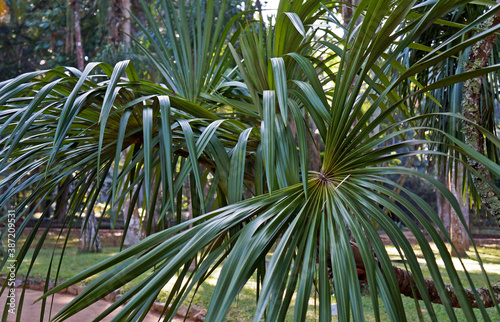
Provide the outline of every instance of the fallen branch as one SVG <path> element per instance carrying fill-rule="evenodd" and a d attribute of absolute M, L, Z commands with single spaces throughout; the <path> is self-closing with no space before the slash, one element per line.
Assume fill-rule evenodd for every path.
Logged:
<path fill-rule="evenodd" d="M 400 293 L 406 296 L 420 300 L 422 300 L 422 296 L 415 286 L 416 284 L 412 273 L 402 268 L 393 266 Z M 488 288 L 477 288 L 476 290 L 482 303 L 485 308 L 494 307 L 496 303 L 500 303 L 500 281 L 492 286 L 493 294 L 490 293 Z M 365 267 L 357 245 L 355 242 L 351 241 L 351 248 L 353 252 L 359 279 L 365 281 L 366 281 Z M 423 279 L 431 302 L 438 304 L 443 304 L 434 281 L 429 279 Z M 452 307 L 459 308 L 461 307 L 454 289 L 452 285 L 444 284 L 446 290 L 451 301 Z M 470 289 L 464 288 L 466 294 L 472 307 L 475 308 L 479 308 L 479 305 L 474 295 L 474 291 Z"/>
<path fill-rule="evenodd" d="M 412 298 L 416 297 L 418 300 L 422 300 L 422 297 L 415 285 L 413 274 L 405 269 L 394 266 L 393 267 L 399 287 L 400 293 L 404 295 Z M 434 281 L 429 279 L 424 279 L 428 294 L 432 303 L 442 304 L 442 301 L 439 295 Z M 477 288 L 476 290 L 482 303 L 485 308 L 493 307 L 495 306 L 495 302 L 488 289 L 489 288 Z M 461 307 L 453 287 L 448 284 L 444 284 L 445 288 L 451 301 L 451 305 L 456 308 L 460 308 Z M 479 305 L 474 295 L 473 290 L 465 288 L 465 292 L 473 308 L 479 308 Z M 494 295 L 498 304 L 500 301 L 500 281 L 492 286 Z"/>

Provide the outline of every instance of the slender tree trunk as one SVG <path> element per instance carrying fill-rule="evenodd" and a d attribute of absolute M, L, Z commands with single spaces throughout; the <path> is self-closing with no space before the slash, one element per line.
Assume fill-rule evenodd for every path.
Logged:
<path fill-rule="evenodd" d="M 255 5 L 255 7 L 260 13 L 262 9 L 261 1 L 260 0 L 256 0 Z"/>
<path fill-rule="evenodd" d="M 343 22 L 345 27 L 350 23 L 352 15 L 353 15 L 357 5 L 360 3 L 360 0 L 346 0 L 343 2 L 342 9 L 342 14 Z"/>
<path fill-rule="evenodd" d="M 108 43 L 113 43 L 117 48 L 121 43 L 125 43 L 125 48 L 130 48 L 130 36 L 128 36 L 132 34 L 132 27 L 130 11 L 134 10 L 134 8 L 142 7 L 134 4 L 129 0 L 113 0 L 110 4 L 110 8 L 107 17 L 107 25 L 110 29 L 108 31 L 109 36 Z"/>
<path fill-rule="evenodd" d="M 74 37 L 73 36 L 74 25 L 73 20 L 73 7 L 72 0 L 67 0 L 66 7 L 66 25 L 64 29 L 65 36 L 64 51 L 65 55 L 69 55 L 73 48 Z"/>
<path fill-rule="evenodd" d="M 307 146 L 309 158 L 308 170 L 320 171 L 322 165 L 320 152 L 319 150 L 321 146 L 321 141 L 320 136 L 317 132 L 317 128 L 314 122 L 309 122 L 309 118 L 307 114 L 305 119 L 307 124 L 309 124 L 310 129 L 312 136 L 307 135 L 307 139 L 308 143 Z"/>
<path fill-rule="evenodd" d="M 94 253 L 101 252 L 102 248 L 99 237 L 98 232 L 98 224 L 93 210 L 91 210 L 86 224 L 85 225 L 85 221 L 82 226 L 82 231 L 80 253 Z"/>
<path fill-rule="evenodd" d="M 46 217 L 48 218 L 51 217 L 51 210 L 50 206 L 51 204 L 48 198 L 50 197 L 45 197 L 42 202 L 41 205 L 42 205 L 41 212 L 44 213 L 46 212 L 45 218 Z"/>
<path fill-rule="evenodd" d="M 139 210 L 137 204 L 132 204 L 130 198 L 126 197 L 126 203 L 124 207 L 124 215 L 127 216 L 130 210 L 130 207 L 133 207 L 132 214 L 130 220 L 129 225 L 125 233 L 126 233 L 124 243 L 125 248 L 132 246 L 136 244 L 144 238 L 143 225 L 140 217 Z M 144 193 L 141 190 L 139 193 L 140 194 Z M 140 186 L 136 189 L 142 189 Z M 138 203 L 141 204 L 141 201 L 139 200 Z M 125 217 L 124 220 L 125 221 L 128 219 Z M 142 199 L 139 197 L 138 199 Z"/>
<path fill-rule="evenodd" d="M 74 19 L 75 41 L 76 49 L 77 61 L 77 65 L 79 70 L 83 71 L 84 67 L 84 54 L 83 50 L 81 34 L 80 21 L 80 17 L 79 10 L 80 8 L 78 0 L 73 0 L 73 11 Z"/>
<path fill-rule="evenodd" d="M 106 19 L 106 24 L 109 29 L 108 32 L 108 43 L 113 44 L 117 46 L 120 41 L 119 36 L 119 29 L 122 17 L 121 12 L 121 0 L 113 0 L 109 3 L 110 7 Z"/>
<path fill-rule="evenodd" d="M 444 226 L 447 232 L 451 231 L 450 230 L 450 204 L 442 194 L 438 191 L 436 191 L 437 207 L 438 215 Z M 443 161 L 438 167 L 438 181 L 442 184 L 449 188 L 446 174 L 447 172 L 447 168 L 446 161 Z M 440 236 L 444 239 L 444 234 Z"/>
<path fill-rule="evenodd" d="M 465 82 L 463 89 L 463 99 L 462 104 L 464 117 L 474 123 L 482 125 L 482 117 L 480 108 L 481 104 L 481 93 L 483 82 L 483 77 L 478 77 Z M 472 46 L 466 66 L 466 71 L 470 71 L 488 66 L 488 60 L 491 54 L 496 37 L 495 33 Z M 472 181 L 476 189 L 488 211 L 500 220 L 500 198 L 486 182 L 482 178 L 472 175 Z M 480 154 L 484 154 L 484 141 L 483 136 L 475 126 L 468 122 L 463 121 L 463 130 L 466 143 Z M 468 158 L 468 164 L 483 176 L 486 180 L 491 181 L 491 177 L 487 168 L 481 163 L 475 160 Z M 500 12 L 497 12 L 493 18 L 486 21 L 482 27 L 487 28 L 497 25 L 500 21 Z"/>
<path fill-rule="evenodd" d="M 147 20 L 145 12 L 140 0 L 130 0 L 131 4 L 130 6 L 130 10 L 134 15 L 136 19 L 140 22 L 145 25 L 147 22 Z M 131 28 L 132 36 L 136 36 L 135 35 L 137 31 L 137 27 L 136 29 L 133 24 L 131 24 Z"/>
<path fill-rule="evenodd" d="M 450 207 L 450 236 L 452 244 L 456 247 L 451 249 L 451 256 L 465 257 L 467 256 L 466 252 L 469 248 L 469 240 L 464 226 L 461 222 L 458 215 L 452 207 Z M 449 181 L 449 188 L 456 198 L 460 205 L 461 211 L 467 224 L 469 220 L 469 199 L 467 195 L 464 200 L 462 186 L 467 192 L 466 186 L 463 186 L 463 175 L 461 175 L 463 168 L 459 163 L 457 167 L 453 164 L 452 175 Z M 456 178 L 456 184 L 455 181 L 455 176 Z"/>
<path fill-rule="evenodd" d="M 132 246 L 136 244 L 144 238 L 144 234 L 143 234 L 140 216 L 139 217 L 139 212 L 135 205 L 129 205 L 131 204 L 128 205 L 134 207 L 132 214 L 126 234 L 124 242 L 124 247 L 126 248 Z"/>
<path fill-rule="evenodd" d="M 125 48 L 129 49 L 130 47 L 130 42 L 131 40 L 129 35 L 131 35 L 131 16 L 129 11 L 131 10 L 131 1 L 129 0 L 122 0 L 122 7 L 123 21 L 122 25 L 123 27 L 122 38 L 125 44 Z"/>
<path fill-rule="evenodd" d="M 56 203 L 55 216 L 57 219 L 57 221 L 64 222 L 66 217 L 68 205 L 68 203 L 69 186 L 64 187 L 63 185 L 59 185 L 59 189 L 64 189 L 62 193 L 57 199 Z"/>
<path fill-rule="evenodd" d="M 68 195 L 70 191 L 70 183 L 67 183 L 74 177 L 70 174 L 58 187 L 58 192 L 62 189 L 64 189 L 61 195 L 56 199 L 55 216 L 59 222 L 64 222 L 66 217 L 68 205 Z"/>
<path fill-rule="evenodd" d="M 188 191 L 189 199 L 188 203 L 189 215 L 188 213 L 189 218 L 187 219 L 192 219 L 200 215 L 200 205 L 198 193 L 196 187 L 196 183 L 193 174 L 189 174 L 187 182 L 188 182 Z"/>

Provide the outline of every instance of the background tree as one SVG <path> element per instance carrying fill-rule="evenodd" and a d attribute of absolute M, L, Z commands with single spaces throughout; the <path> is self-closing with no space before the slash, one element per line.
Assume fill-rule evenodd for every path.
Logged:
<path fill-rule="evenodd" d="M 73 12 L 70 2 L 64 0 L 46 1 L 32 0 L 34 1 L 8 1 L 10 17 L 8 22 L 0 26 L 0 52 L 1 58 L 0 67 L 2 71 L 1 80 L 11 78 L 21 73 L 39 69 L 51 68 L 63 65 L 76 65 Z M 102 41 L 102 33 L 96 32 L 95 26 L 99 25 L 97 18 L 97 2 L 92 0 L 85 0 L 80 2 L 81 29 L 83 50 L 88 58 L 87 63 L 99 50 L 99 45 Z"/>
<path fill-rule="evenodd" d="M 463 126 L 465 141 L 468 145 L 474 148 L 479 154 L 485 154 L 486 142 L 481 133 L 476 130 L 470 123 L 472 122 L 481 126 L 483 125 L 484 114 L 487 114 L 486 109 L 486 102 L 483 102 L 483 98 L 488 94 L 487 86 L 483 86 L 483 77 L 479 77 L 465 82 L 463 90 L 463 115 L 468 120 L 463 122 Z M 472 168 L 477 171 L 480 175 L 472 174 L 472 181 L 483 203 L 491 214 L 500 222 L 500 198 L 498 193 L 487 182 L 492 180 L 492 174 L 479 163 L 471 159 L 467 159 Z M 472 71 L 487 66 L 494 48 L 496 41 L 496 35 L 492 35 L 487 38 L 480 41 L 471 48 L 467 64 L 465 68 L 466 71 Z M 481 27 L 488 28 L 498 25 L 500 21 L 500 14 L 497 14 L 488 20 Z M 491 143 L 487 152 L 496 156 L 497 150 L 491 151 Z M 484 88 L 485 93 L 481 94 Z M 498 50 L 494 53 L 498 55 Z"/>
<path fill-rule="evenodd" d="M 453 154 L 450 160 L 447 145 L 441 145 L 436 148 L 447 155 L 439 155 L 429 156 L 429 174 L 436 172 L 439 180 L 448 186 L 460 202 L 467 227 L 469 220 L 469 204 L 479 211 L 481 200 L 475 185 L 471 180 L 475 175 L 468 172 L 457 162 L 452 158 L 460 158 L 459 154 Z M 449 37 L 458 28 L 468 21 L 480 17 L 484 12 L 485 7 L 471 4 L 451 11 L 447 15 L 448 24 L 444 21 L 444 25 L 431 27 L 428 32 L 420 36 L 417 41 L 420 47 L 408 48 L 407 52 L 400 59 L 403 66 L 407 66 L 418 60 L 436 44 L 441 44 L 449 46 L 454 42 L 449 42 Z M 409 99 L 407 104 L 418 113 L 440 112 L 447 111 L 458 113 L 462 113 L 462 82 L 454 85 L 434 90 L 431 99 L 421 96 L 414 96 Z M 469 243 L 463 223 L 455 213 L 442 195 L 438 191 L 438 209 L 442 220 L 446 228 L 451 234 L 452 239 L 460 254 L 464 255 Z M 448 76 L 457 75 L 473 69 L 466 67 L 465 62 L 468 58 L 469 50 L 465 49 L 456 57 L 450 57 L 444 62 L 435 66 L 433 70 L 421 73 L 416 77 L 421 84 L 427 84 Z M 484 87 L 489 88 L 482 96 L 483 103 L 475 102 L 481 106 L 482 120 L 476 120 L 478 124 L 483 124 L 490 131 L 496 134 L 496 120 L 493 102 L 498 95 L 496 91 L 491 89 L 496 87 L 490 82 Z M 467 122 L 463 123 L 453 117 L 446 117 L 437 119 L 431 125 L 458 138 L 463 138 L 463 129 L 475 127 Z M 492 143 L 486 143 L 488 147 L 486 150 L 490 159 L 498 161 L 498 152 Z M 452 143 L 439 132 L 431 132 L 431 139 Z M 462 39 L 468 39 L 474 36 L 476 31 L 468 30 L 462 34 Z M 399 91 L 403 93 L 410 93 L 409 83 L 403 83 Z M 419 9 L 422 13 L 429 8 L 422 4 Z M 493 72 L 489 78 L 494 79 L 497 75 Z M 482 144 L 469 144 L 475 148 Z M 454 44 L 459 43 L 461 39 L 455 39 Z M 494 36 L 489 36 L 489 41 L 494 40 Z M 477 82 L 466 81 L 465 85 Z M 433 99 L 439 97 L 439 101 Z M 469 197 L 473 200 L 469 203 Z M 471 53 L 477 50 L 472 49 Z M 495 48 L 496 56 L 498 52 Z"/>

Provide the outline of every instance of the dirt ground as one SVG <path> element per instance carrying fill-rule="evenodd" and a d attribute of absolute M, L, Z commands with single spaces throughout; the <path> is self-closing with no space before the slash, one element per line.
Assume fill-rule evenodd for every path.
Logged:
<path fill-rule="evenodd" d="M 21 321 L 40 321 L 40 314 L 41 302 L 31 304 L 44 293 L 40 291 L 26 289 L 24 303 L 22 309 Z M 112 304 L 111 302 L 100 300 L 67 320 L 65 321 L 77 322 L 92 321 L 102 312 Z M 67 294 L 56 294 L 54 299 L 51 318 L 75 297 L 74 296 Z M 151 322 L 159 320 L 160 315 L 156 313 L 150 313 L 144 321 Z M 7 298 L 7 292 L 5 291 L 0 298 L 0 310 L 3 314 L 5 302 Z M 49 310 L 50 302 L 48 300 L 45 315 L 42 321 L 49 321 Z M 16 320 L 16 314 L 8 314 L 7 321 L 12 322 Z M 21 295 L 22 289 L 16 289 L 16 300 L 18 301 Z M 184 321 L 184 319 L 180 317 L 175 317 L 172 321 L 179 322 Z M 102 321 L 111 321 L 111 320 L 115 314 L 111 314 Z M 189 322 L 193 320 L 185 320 Z"/>

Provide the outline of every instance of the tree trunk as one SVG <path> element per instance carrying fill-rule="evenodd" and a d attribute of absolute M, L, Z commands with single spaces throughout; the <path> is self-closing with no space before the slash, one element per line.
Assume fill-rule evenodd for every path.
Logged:
<path fill-rule="evenodd" d="M 128 49 L 130 48 L 130 42 L 131 40 L 129 35 L 131 35 L 131 16 L 129 10 L 131 10 L 131 1 L 129 0 L 122 0 L 122 7 L 123 21 L 122 25 L 123 29 L 122 36 L 123 41 L 125 44 L 125 48 Z"/>
<path fill-rule="evenodd" d="M 447 232 L 451 231 L 450 230 L 450 204 L 442 194 L 437 189 L 436 194 L 438 215 L 444 226 Z M 449 183 L 446 176 L 447 170 L 447 163 L 443 160 L 439 166 L 438 171 L 438 181 L 444 185 L 449 188 L 448 183 Z M 444 233 L 440 236 L 444 239 Z"/>
<path fill-rule="evenodd" d="M 469 238 L 466 233 L 465 228 L 462 224 L 457 214 L 451 206 L 447 199 L 437 190 L 437 208 L 439 217 L 445 227 L 446 231 L 450 235 L 451 241 L 456 249 L 456 253 L 452 247 L 451 256 L 465 257 L 470 244 Z M 465 201 L 463 198 L 463 192 L 462 188 L 464 179 L 462 174 L 463 168 L 460 163 L 457 170 L 453 163 L 452 166 L 451 176 L 447 179 L 447 162 L 443 161 L 439 166 L 438 175 L 438 181 L 447 187 L 455 197 L 459 203 L 466 223 L 469 223 L 469 198 L 466 193 Z M 444 234 L 440 235 L 444 240 Z M 455 182 L 455 176 L 456 178 L 456 185 Z"/>
<path fill-rule="evenodd" d="M 464 83 L 462 104 L 463 108 L 463 116 L 472 122 L 481 125 L 482 123 L 482 117 L 480 108 L 481 104 L 481 93 L 483 81 L 482 77 L 472 79 L 468 80 Z M 497 35 L 493 34 L 472 46 L 469 56 L 468 62 L 465 67 L 466 71 L 470 71 L 484 67 L 486 67 Z M 487 183 L 485 180 L 472 174 L 472 181 L 483 203 L 490 213 L 500 220 L 500 198 Z M 484 155 L 484 141 L 483 136 L 475 126 L 465 120 L 463 123 L 463 130 L 466 144 L 479 153 Z M 474 169 L 482 175 L 486 180 L 491 181 L 491 177 L 487 168 L 481 163 L 475 160 L 468 158 L 467 163 Z M 497 25 L 500 21 L 500 12 L 497 12 L 493 18 L 486 21 L 481 28 L 487 28 Z"/>
<path fill-rule="evenodd" d="M 134 208 L 126 234 L 124 242 L 124 247 L 126 248 L 134 245 L 141 241 L 144 237 L 144 235 L 141 228 L 142 228 L 141 221 L 138 210 L 135 206 Z"/>
<path fill-rule="evenodd" d="M 83 72 L 84 66 L 84 54 L 83 50 L 81 34 L 79 8 L 80 8 L 78 0 L 73 0 L 73 6 L 74 24 L 75 36 L 75 40 L 77 59 L 77 65 L 79 70 Z"/>
<path fill-rule="evenodd" d="M 55 216 L 57 220 L 64 223 L 66 218 L 67 211 L 68 205 L 68 195 L 70 191 L 70 182 L 68 182 L 72 179 L 73 175 L 70 174 L 63 182 L 59 184 L 58 188 L 58 192 L 60 192 L 62 188 L 63 190 L 62 194 L 58 197 L 56 201 L 55 212 Z"/>
<path fill-rule="evenodd" d="M 469 240 L 464 226 L 461 222 L 458 215 L 452 207 L 450 207 L 450 236 L 452 244 L 456 247 L 451 249 L 451 256 L 464 257 L 467 256 L 466 252 L 469 248 Z M 466 223 L 469 221 L 469 199 L 467 195 L 464 201 L 462 186 L 467 192 L 466 186 L 463 186 L 463 175 L 461 175 L 463 168 L 459 163 L 456 169 L 456 164 L 453 164 L 452 174 L 449 180 L 449 188 L 459 203 L 463 215 Z M 455 182 L 455 176 L 456 178 L 456 185 Z"/>
<path fill-rule="evenodd" d="M 312 136 L 307 135 L 307 147 L 309 159 L 308 169 L 314 171 L 320 171 L 322 164 L 320 152 L 321 146 L 321 140 L 320 136 L 317 132 L 317 128 L 314 122 L 309 122 L 309 117 L 306 115 L 305 119 L 307 124 L 309 125 Z"/>
<path fill-rule="evenodd" d="M 124 217 L 127 216 L 130 210 L 130 207 L 133 207 L 132 213 L 128 227 L 125 233 L 125 237 L 123 246 L 126 248 L 132 246 L 136 244 L 144 238 L 144 234 L 142 229 L 142 225 L 137 204 L 131 204 L 130 198 L 126 197 L 126 203 L 124 207 Z M 126 223 L 127 218 L 125 217 L 124 220 Z M 141 187 L 136 188 L 141 190 Z"/>
<path fill-rule="evenodd" d="M 141 23 L 146 26 L 147 22 L 146 14 L 140 0 L 128 0 L 131 2 L 130 7 L 130 11 L 133 12 L 133 13 L 135 17 L 134 22 L 136 18 L 140 23 Z M 134 24 L 131 24 L 131 28 L 132 36 L 136 36 L 137 28 L 134 27 Z"/>
<path fill-rule="evenodd" d="M 102 248 L 99 237 L 98 232 L 98 224 L 93 210 L 91 210 L 86 223 L 84 222 L 82 226 L 81 246 L 79 252 L 82 253 L 94 253 L 101 252 Z"/>
<path fill-rule="evenodd" d="M 63 222 L 65 221 L 68 205 L 69 184 L 65 188 L 64 185 L 60 184 L 58 188 L 58 192 L 59 191 L 63 190 L 62 194 L 58 197 L 56 201 L 55 216 L 59 222 Z"/>
<path fill-rule="evenodd" d="M 258 12 L 261 12 L 262 8 L 261 2 L 260 0 L 256 0 L 255 4 L 255 8 L 256 8 Z"/>
<path fill-rule="evenodd" d="M 51 203 L 49 199 L 49 197 L 45 196 L 47 197 L 44 197 L 41 203 L 41 212 L 46 216 L 44 217 L 50 218 L 52 214 L 51 209 Z"/>
<path fill-rule="evenodd" d="M 132 34 L 132 27 L 130 11 L 134 10 L 138 6 L 136 5 L 133 6 L 131 0 L 113 0 L 110 4 L 110 8 L 107 17 L 107 21 L 106 23 L 109 28 L 108 33 L 108 43 L 114 44 L 117 48 L 121 43 L 125 43 L 125 48 L 130 48 L 130 36 L 128 36 Z"/>
<path fill-rule="evenodd" d="M 356 9 L 356 7 L 360 2 L 360 0 L 346 0 L 343 2 L 342 9 L 342 15 L 344 26 L 345 27 L 350 23 L 352 15 Z"/>
<path fill-rule="evenodd" d="M 73 6 L 72 1 L 74 0 L 69 0 L 67 1 L 66 10 L 66 25 L 64 29 L 65 36 L 64 51 L 65 54 L 68 55 L 72 52 L 73 48 L 74 38 L 73 34 L 74 30 L 73 15 Z"/>
<path fill-rule="evenodd" d="M 108 32 L 108 43 L 113 44 L 117 46 L 120 41 L 119 36 L 119 29 L 122 17 L 121 12 L 121 0 L 113 0 L 109 3 L 110 7 L 106 19 L 106 24 L 109 29 Z"/>

